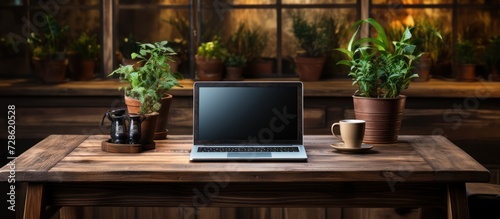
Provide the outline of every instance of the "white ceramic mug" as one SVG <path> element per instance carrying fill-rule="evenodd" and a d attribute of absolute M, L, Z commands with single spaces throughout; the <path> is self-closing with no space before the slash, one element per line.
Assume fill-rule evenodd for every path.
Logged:
<path fill-rule="evenodd" d="M 344 146 L 350 148 L 360 148 L 362 144 L 364 136 L 365 130 L 365 126 L 366 122 L 363 120 L 349 119 L 345 120 L 342 120 L 337 123 L 334 123 L 331 127 L 331 133 L 338 138 L 344 142 Z M 340 127 L 340 133 L 338 136 L 335 132 L 333 127 L 338 126 Z"/>

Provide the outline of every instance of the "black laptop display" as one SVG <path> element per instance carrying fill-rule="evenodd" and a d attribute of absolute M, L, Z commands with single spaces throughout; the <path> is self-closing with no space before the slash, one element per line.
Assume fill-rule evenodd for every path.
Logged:
<path fill-rule="evenodd" d="M 195 82 L 194 87 L 194 122 L 193 127 L 194 145 L 191 155 L 191 160 L 226 160 L 249 159 L 260 160 L 264 159 L 275 160 L 303 160 L 307 159 L 303 145 L 303 90 L 301 82 Z"/>

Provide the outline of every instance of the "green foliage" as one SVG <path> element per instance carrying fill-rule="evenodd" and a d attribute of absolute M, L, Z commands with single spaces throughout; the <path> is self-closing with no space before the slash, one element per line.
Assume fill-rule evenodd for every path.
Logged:
<path fill-rule="evenodd" d="M 433 22 L 428 19 L 419 19 L 415 27 L 411 28 L 412 33 L 416 47 L 418 53 L 428 53 L 432 60 L 435 64 L 437 62 L 442 54 L 441 48 L 443 48 L 447 51 L 449 51 L 449 48 L 443 39 L 443 36 L 439 33 L 442 32 L 442 25 L 435 22 Z M 451 37 L 448 34 L 447 37 Z"/>
<path fill-rule="evenodd" d="M 12 40 L 7 37 L 1 37 L 0 40 L 0 57 L 11 57 L 16 55 L 16 49 L 15 51 L 16 46 L 12 41 Z"/>
<path fill-rule="evenodd" d="M 411 70 L 413 62 L 420 57 L 423 53 L 415 54 L 416 46 L 412 40 L 412 34 L 409 28 L 406 28 L 399 41 L 393 41 L 391 44 L 382 25 L 372 18 L 358 21 L 353 25 L 354 32 L 346 49 L 342 48 L 336 49 L 347 55 L 349 59 L 340 61 L 336 64 L 343 64 L 350 67 L 349 76 L 353 77 L 353 85 L 357 84 L 359 89 L 356 93 L 360 96 L 376 98 L 395 98 L 399 95 L 401 91 L 408 88 L 412 78 L 418 77 L 418 74 L 413 74 Z M 377 33 L 377 37 L 369 37 L 356 39 L 361 27 L 365 22 L 374 27 Z"/>
<path fill-rule="evenodd" d="M 245 57 L 243 56 L 236 55 L 232 54 L 229 54 L 225 62 L 225 65 L 231 67 L 243 67 L 245 66 L 247 61 Z"/>
<path fill-rule="evenodd" d="M 197 52 L 197 56 L 209 60 L 211 59 L 220 60 L 224 61 L 227 55 L 227 51 L 225 47 L 218 41 L 220 40 L 214 40 L 214 41 L 202 43 L 198 48 Z"/>
<path fill-rule="evenodd" d="M 46 25 L 42 26 L 42 31 L 38 33 L 33 31 L 28 38 L 27 41 L 31 48 L 33 53 L 33 56 L 39 58 L 60 58 L 56 56 L 64 53 L 66 48 L 66 33 L 68 30 L 68 26 L 61 27 L 57 20 L 51 16 L 44 16 L 43 21 Z"/>
<path fill-rule="evenodd" d="M 132 59 L 131 55 L 133 54 L 131 53 L 139 53 L 140 49 L 139 43 L 135 41 L 133 35 L 129 35 L 129 37 L 127 37 L 123 38 L 119 45 L 119 49 L 123 57 L 127 59 Z"/>
<path fill-rule="evenodd" d="M 165 21 L 170 25 L 179 33 L 181 37 L 179 38 L 174 39 L 173 41 L 169 42 L 169 46 L 175 50 L 177 54 L 182 53 L 188 53 L 189 45 L 190 31 L 189 22 L 185 17 L 178 14 L 175 14 L 177 15 L 166 20 Z"/>
<path fill-rule="evenodd" d="M 85 59 L 94 59 L 99 56 L 98 55 L 100 51 L 100 45 L 97 41 L 97 37 L 96 35 L 88 36 L 86 32 L 82 32 L 78 39 L 71 44 L 70 46 L 71 50 L 81 55 Z"/>
<path fill-rule="evenodd" d="M 490 68 L 491 69 L 496 67 L 500 67 L 500 36 L 495 36 L 497 37 L 491 37 L 487 46 L 485 49 L 485 53 L 484 58 L 489 69 Z"/>
<path fill-rule="evenodd" d="M 475 59 L 475 53 L 474 44 L 470 41 L 466 40 L 461 42 L 459 42 L 455 47 L 455 51 L 454 49 L 455 55 L 455 59 L 458 63 L 463 64 L 475 64 L 476 60 Z"/>
<path fill-rule="evenodd" d="M 243 56 L 248 61 L 253 61 L 260 58 L 267 46 L 269 38 L 269 33 L 259 28 L 255 28 L 251 29 L 246 27 L 244 23 L 241 23 L 236 31 L 228 39 L 226 44 L 229 52 L 238 56 Z"/>
<path fill-rule="evenodd" d="M 162 105 L 159 102 L 161 98 L 165 97 L 167 92 L 175 86 L 180 86 L 178 80 L 182 79 L 182 75 L 178 73 L 172 73 L 170 67 L 166 61 L 171 60 L 171 56 L 176 54 L 171 48 L 166 46 L 168 42 L 167 41 L 139 44 L 140 49 L 138 53 L 132 53 L 131 58 L 133 59 L 137 58 L 144 62 L 144 65 L 136 70 L 135 71 L 133 65 L 121 66 L 109 75 L 119 74 L 122 81 L 129 82 L 129 85 L 119 89 L 124 89 L 126 95 L 134 98 L 140 100 L 141 104 L 140 113 L 146 114 L 158 111 Z"/>
<path fill-rule="evenodd" d="M 334 48 L 341 47 L 339 43 L 345 32 L 346 27 L 336 19 L 325 14 L 320 15 L 314 18 L 311 22 L 307 21 L 303 13 L 295 12 L 291 13 L 292 21 L 293 33 L 298 42 L 299 46 L 304 50 L 303 55 L 307 57 L 317 57 L 324 56 L 328 53 L 333 51 Z"/>

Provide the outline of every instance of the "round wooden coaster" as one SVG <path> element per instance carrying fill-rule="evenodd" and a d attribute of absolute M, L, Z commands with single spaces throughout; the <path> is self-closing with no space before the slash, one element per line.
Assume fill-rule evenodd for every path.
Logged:
<path fill-rule="evenodd" d="M 111 140 L 104 140 L 106 141 L 102 141 L 101 147 L 102 151 L 104 151 L 114 153 L 139 153 L 143 151 L 142 145 L 140 144 L 117 144 L 109 142 Z"/>

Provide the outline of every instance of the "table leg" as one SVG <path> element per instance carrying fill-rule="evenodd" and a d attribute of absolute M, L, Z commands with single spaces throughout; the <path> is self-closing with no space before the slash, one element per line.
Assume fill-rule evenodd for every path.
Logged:
<path fill-rule="evenodd" d="M 451 219 L 469 219 L 469 213 L 467 200 L 465 183 L 458 183 L 454 184 L 448 184 L 447 200 L 447 204 L 448 218 Z"/>
<path fill-rule="evenodd" d="M 42 184 L 38 184 L 28 183 L 26 190 L 26 196 L 24 210 L 24 219 L 38 219 L 42 218 L 43 212 L 45 210 L 45 206 L 43 204 L 43 186 Z"/>

